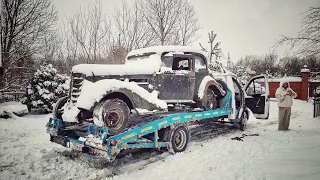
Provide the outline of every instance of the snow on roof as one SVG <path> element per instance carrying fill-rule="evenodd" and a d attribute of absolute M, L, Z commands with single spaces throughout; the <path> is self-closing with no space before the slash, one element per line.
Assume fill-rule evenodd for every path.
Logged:
<path fill-rule="evenodd" d="M 309 82 L 320 82 L 320 79 L 316 78 L 311 78 L 310 77 Z"/>
<path fill-rule="evenodd" d="M 301 69 L 301 72 L 310 72 L 310 70 L 308 69 Z"/>
<path fill-rule="evenodd" d="M 204 55 L 206 58 L 207 54 L 206 52 L 201 50 L 201 49 L 189 46 L 152 46 L 154 47 L 150 47 L 133 50 L 132 51 L 128 53 L 127 57 L 137 55 L 141 55 L 147 53 L 154 52 L 159 55 L 160 55 L 164 52 L 189 52 L 198 53 Z"/>
<path fill-rule="evenodd" d="M 302 80 L 302 78 L 300 77 L 293 77 L 287 76 L 289 77 L 282 77 L 270 78 L 268 79 L 270 83 L 271 82 L 280 82 L 286 80 L 284 81 L 295 82 L 301 82 Z"/>
<path fill-rule="evenodd" d="M 161 59 L 159 55 L 153 54 L 155 55 L 151 55 L 147 58 L 140 59 L 128 61 L 124 64 L 113 65 L 101 64 L 81 64 L 77 65 L 72 68 L 72 72 L 77 73 L 82 73 L 86 75 L 86 76 L 101 75 L 123 75 L 144 74 L 152 74 L 159 71 L 161 63 Z"/>

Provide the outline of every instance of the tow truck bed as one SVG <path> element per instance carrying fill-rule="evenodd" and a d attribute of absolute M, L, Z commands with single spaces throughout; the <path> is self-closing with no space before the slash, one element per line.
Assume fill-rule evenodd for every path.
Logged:
<path fill-rule="evenodd" d="M 108 160 L 112 161 L 122 150 L 138 148 L 158 148 L 167 147 L 171 151 L 182 151 L 186 148 L 189 138 L 185 135 L 185 146 L 182 148 L 172 148 L 172 136 L 177 134 L 176 130 L 182 135 L 188 134 L 188 130 L 187 126 L 192 122 L 219 117 L 226 117 L 233 112 L 233 108 L 228 107 L 232 103 L 231 92 L 229 91 L 224 105 L 222 109 L 193 112 L 186 112 L 170 114 L 166 113 L 148 117 L 149 121 L 144 121 L 130 128 L 126 129 L 121 133 L 116 135 L 110 136 L 106 127 L 98 127 L 92 124 L 93 123 L 83 122 L 75 131 L 72 126 L 64 127 L 64 124 L 62 120 L 50 118 L 47 124 L 47 131 L 50 135 L 50 141 L 60 144 L 65 147 L 66 147 L 81 151 L 84 153 L 106 157 Z"/>

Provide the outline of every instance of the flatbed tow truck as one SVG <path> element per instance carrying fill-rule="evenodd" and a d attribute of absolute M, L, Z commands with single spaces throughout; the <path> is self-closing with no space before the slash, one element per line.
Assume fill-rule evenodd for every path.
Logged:
<path fill-rule="evenodd" d="M 221 119 L 225 118 L 234 111 L 230 106 L 232 103 L 232 95 L 229 89 L 223 108 L 215 110 L 201 111 L 181 112 L 170 114 L 166 113 L 154 115 L 153 120 L 134 127 L 125 129 L 122 133 L 113 136 L 108 134 L 108 128 L 104 127 L 98 127 L 89 123 L 83 125 L 87 127 L 86 131 L 73 130 L 64 125 L 63 121 L 59 119 L 50 118 L 46 126 L 47 127 L 47 131 L 50 135 L 50 141 L 75 150 L 85 153 L 104 157 L 112 162 L 115 158 L 122 150 L 140 148 L 167 148 L 170 153 L 182 152 L 186 149 L 190 138 L 188 126 L 189 125 L 197 121 L 201 121 L 207 119 L 217 118 Z M 229 121 L 229 123 L 234 123 L 241 120 L 237 120 Z"/>
<path fill-rule="evenodd" d="M 246 86 L 241 86 L 235 74 L 226 71 L 216 72 L 205 53 L 197 49 L 183 46 L 162 46 L 134 50 L 128 54 L 124 65 L 101 65 L 87 64 L 77 65 L 72 68 L 72 75 L 68 97 L 64 97 L 57 101 L 52 116 L 47 124 L 47 131 L 50 135 L 50 141 L 60 144 L 65 147 L 70 148 L 90 154 L 106 157 L 109 161 L 113 161 L 119 153 L 128 149 L 145 148 L 166 148 L 172 153 L 181 152 L 186 149 L 190 138 L 189 127 L 195 124 L 204 124 L 208 121 L 231 123 L 240 130 L 244 130 L 251 110 L 253 115 L 257 118 L 267 119 L 269 115 L 269 95 L 268 78 L 264 75 L 259 75 L 251 78 Z M 62 116 L 69 110 L 74 110 L 80 111 L 76 117 L 67 118 Z M 164 102 L 164 107 L 157 105 L 150 103 L 159 101 Z M 139 113 L 138 109 L 147 110 L 150 114 Z M 153 92 L 158 92 L 156 101 Z M 136 110 L 138 115 L 133 115 Z"/>

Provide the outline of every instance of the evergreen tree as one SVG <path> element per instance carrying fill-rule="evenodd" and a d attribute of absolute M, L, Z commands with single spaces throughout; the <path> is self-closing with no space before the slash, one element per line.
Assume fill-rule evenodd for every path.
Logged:
<path fill-rule="evenodd" d="M 24 98 L 23 98 L 22 102 L 28 106 L 29 111 L 34 110 L 38 111 L 42 113 L 47 113 L 52 112 L 53 105 L 60 97 L 67 96 L 69 88 L 69 78 L 64 75 L 58 74 L 56 69 L 50 64 L 46 65 L 42 65 L 34 74 L 29 84 L 26 89 L 26 93 Z"/>

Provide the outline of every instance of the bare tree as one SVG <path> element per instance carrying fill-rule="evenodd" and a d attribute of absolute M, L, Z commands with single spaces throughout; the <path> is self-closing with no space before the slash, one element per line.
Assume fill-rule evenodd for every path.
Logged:
<path fill-rule="evenodd" d="M 199 38 L 195 35 L 200 29 L 199 21 L 195 12 L 194 7 L 189 4 L 184 4 L 184 5 L 180 14 L 179 22 L 179 27 L 177 36 L 176 36 L 178 41 L 177 44 L 184 45 L 188 45 L 190 44 Z"/>
<path fill-rule="evenodd" d="M 277 55 L 271 52 L 267 54 L 262 56 L 252 55 L 248 55 L 243 58 L 240 59 L 236 64 L 236 66 L 242 67 L 246 69 L 247 68 L 256 72 L 256 74 L 268 74 L 276 76 L 281 75 L 280 73 L 278 57 Z"/>
<path fill-rule="evenodd" d="M 122 6 L 116 10 L 114 18 L 115 30 L 114 34 L 116 39 L 121 43 L 121 46 L 125 48 L 127 52 L 133 49 L 141 48 L 147 46 L 152 45 L 155 38 L 155 34 L 150 28 L 146 20 L 141 12 L 138 8 L 138 4 L 136 1 L 131 8 L 128 4 L 122 1 Z"/>
<path fill-rule="evenodd" d="M 301 55 L 318 55 L 320 52 L 320 26 L 319 28 L 320 20 L 320 6 L 316 7 L 310 7 L 310 9 L 304 13 L 304 17 L 302 21 L 302 30 L 298 33 L 297 37 L 289 37 L 282 35 L 280 40 L 276 42 L 275 47 L 277 47 L 280 45 L 290 45 L 291 49 L 295 47 L 299 47 L 298 54 Z"/>
<path fill-rule="evenodd" d="M 11 70 L 25 68 L 27 63 L 31 60 L 31 56 L 42 50 L 42 46 L 40 42 L 53 27 L 57 19 L 57 12 L 52 4 L 52 0 L 2 0 L 1 13 L 1 37 L 2 63 L 4 71 L 1 81 L 2 81 L 2 86 L 7 87 L 12 84 L 8 78 L 11 76 L 9 74 Z M 12 71 L 11 74 L 15 74 Z"/>
<path fill-rule="evenodd" d="M 195 15 L 194 10 L 187 0 L 139 0 L 139 8 L 147 22 L 149 26 L 154 33 L 157 41 L 159 41 L 155 43 L 162 45 L 169 44 L 177 45 L 178 44 L 188 44 L 193 37 L 195 32 L 199 30 Z M 190 29 L 192 25 L 196 25 Z M 191 13 L 190 17 L 188 13 Z M 179 38 L 177 37 L 182 36 Z"/>
<path fill-rule="evenodd" d="M 95 4 L 86 10 L 81 9 L 77 11 L 75 15 L 67 19 L 68 23 L 70 26 L 70 32 L 67 36 L 76 42 L 65 42 L 75 47 L 70 48 L 72 49 L 73 53 L 76 53 L 78 57 L 82 57 L 85 58 L 87 63 L 97 63 L 101 56 L 104 46 L 109 43 L 108 40 L 108 36 L 110 33 L 110 27 L 108 21 L 107 23 L 106 15 L 102 13 L 102 7 L 100 1 L 95 1 Z"/>

